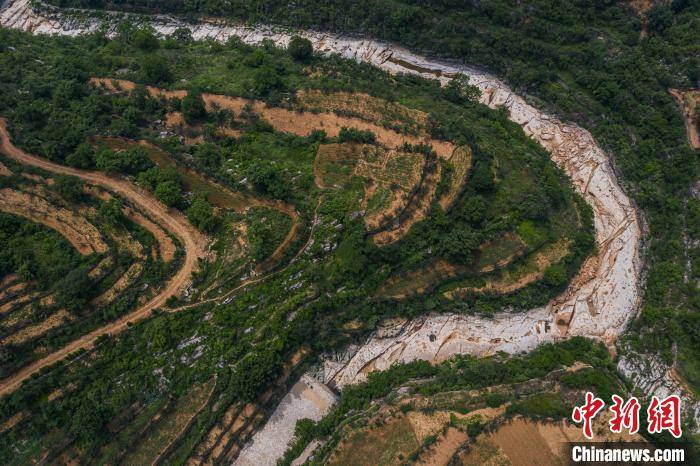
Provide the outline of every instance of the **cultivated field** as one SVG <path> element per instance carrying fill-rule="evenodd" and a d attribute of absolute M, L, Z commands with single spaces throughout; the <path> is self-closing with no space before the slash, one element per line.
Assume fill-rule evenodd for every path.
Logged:
<path fill-rule="evenodd" d="M 129 203 L 131 208 L 140 210 L 153 221 L 157 221 L 184 244 L 186 257 L 178 273 L 160 290 L 152 286 L 145 289 L 145 293 L 142 298 L 132 292 L 127 301 L 137 305 L 136 309 L 120 317 L 113 312 L 105 314 L 115 319 L 100 327 L 100 320 L 95 320 L 94 305 L 113 301 L 118 293 L 125 290 L 120 285 L 99 302 L 87 307 L 90 312 L 78 311 L 79 319 L 74 320 L 75 329 L 71 339 L 59 338 L 50 338 L 44 346 L 34 345 L 39 350 L 22 352 L 25 356 L 24 360 L 15 359 L 1 386 L 2 393 L 6 393 L 17 387 L 28 377 L 42 368 L 52 364 L 78 349 L 92 347 L 99 336 L 128 327 L 126 323 L 149 316 L 151 310 L 162 305 L 167 298 L 182 291 L 196 265 L 196 256 L 204 256 L 200 248 L 203 243 L 202 236 L 181 218 L 168 212 L 162 205 L 136 188 L 129 182 L 112 178 L 100 173 L 82 171 L 55 164 L 22 151 L 10 143 L 4 120 L 0 120 L 0 152 L 15 161 L 49 173 L 70 175 L 88 184 L 105 189 Z M 106 290 L 119 280 L 126 270 L 100 271 L 100 276 L 104 275 L 102 288 Z M 130 237 L 129 228 L 141 228 L 129 222 L 128 226 L 110 227 L 108 223 L 102 223 L 99 230 L 114 232 L 115 237 Z M 71 217 L 91 211 L 75 206 Z M 104 249 L 101 242 L 95 244 L 95 254 Z M 92 231 L 88 228 L 82 228 L 81 233 Z M 19 198 L 30 200 L 25 193 Z M 85 289 L 78 291 L 82 299 Z M 100 292 L 100 287 L 95 287 L 90 289 Z M 83 242 L 74 239 L 77 246 Z M 131 249 L 114 247 L 115 250 Z M 46 323 L 44 329 L 52 326 Z M 22 330 L 14 327 L 15 332 Z M 115 238 L 114 245 L 119 245 Z M 46 189 L 40 185 L 39 190 Z M 65 200 L 59 202 L 67 205 Z M 35 182 L 36 178 L 28 178 Z"/>
<path fill-rule="evenodd" d="M 448 160 L 452 168 L 450 181 L 448 187 L 439 200 L 441 208 L 446 211 L 450 209 L 464 189 L 467 181 L 472 162 L 472 150 L 467 146 L 461 146 L 456 149 Z"/>
<path fill-rule="evenodd" d="M 337 137 L 342 128 L 355 128 L 359 130 L 372 132 L 379 143 L 389 148 L 398 148 L 407 143 L 412 145 L 427 144 L 441 157 L 446 159 L 451 156 L 455 148 L 452 143 L 431 138 L 425 134 L 416 135 L 408 134 L 403 134 L 375 123 L 371 123 L 362 118 L 341 116 L 331 112 L 314 113 L 275 107 L 269 107 L 262 102 L 241 98 L 207 93 L 203 93 L 202 96 L 209 109 L 215 104 L 217 108 L 231 110 L 236 116 L 244 113 L 244 108 L 249 107 L 250 111 L 258 115 L 279 131 L 304 136 L 311 134 L 315 130 L 322 130 L 330 137 Z M 136 86 L 133 82 L 124 80 L 96 77 L 91 79 L 92 83 L 110 92 L 120 92 L 133 90 Z M 187 93 L 181 90 L 166 90 L 149 86 L 145 88 L 153 95 L 168 98 L 176 97 L 183 98 Z"/>

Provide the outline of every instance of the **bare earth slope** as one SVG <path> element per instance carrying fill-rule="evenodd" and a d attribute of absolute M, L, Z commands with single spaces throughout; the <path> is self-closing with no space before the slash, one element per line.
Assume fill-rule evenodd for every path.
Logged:
<path fill-rule="evenodd" d="M 45 159 L 25 153 L 11 143 L 5 120 L 0 117 L 0 152 L 22 163 L 56 173 L 64 173 L 78 177 L 91 184 L 97 185 L 116 193 L 134 203 L 153 220 L 157 222 L 181 240 L 185 251 L 185 255 L 182 267 L 166 285 L 161 292 L 141 307 L 113 322 L 79 338 L 57 351 L 29 365 L 10 377 L 0 382 L 0 396 L 11 392 L 19 387 L 22 382 L 45 367 L 61 360 L 76 350 L 90 348 L 99 337 L 124 330 L 129 322 L 135 322 L 149 316 L 152 310 L 164 305 L 168 298 L 180 292 L 188 283 L 192 272 L 197 266 L 197 258 L 205 256 L 205 238 L 191 226 L 183 216 L 168 209 L 151 196 L 138 189 L 130 182 L 109 177 L 101 173 L 74 169 L 53 163 Z"/>

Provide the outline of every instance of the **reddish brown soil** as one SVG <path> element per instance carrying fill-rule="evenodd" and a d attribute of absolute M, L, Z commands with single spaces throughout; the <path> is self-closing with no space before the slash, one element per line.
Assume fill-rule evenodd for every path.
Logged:
<path fill-rule="evenodd" d="M 235 115 L 240 115 L 246 105 L 250 105 L 254 113 L 258 114 L 278 130 L 302 136 L 308 135 L 315 130 L 324 130 L 329 137 L 334 137 L 338 135 L 342 127 L 353 128 L 370 131 L 376 135 L 377 141 L 386 146 L 392 148 L 400 147 L 406 142 L 413 145 L 420 144 L 430 144 L 437 154 L 444 158 L 449 158 L 456 147 L 449 142 L 432 139 L 426 136 L 405 135 L 379 125 L 354 117 L 343 117 L 331 112 L 314 113 L 308 112 L 303 113 L 281 108 L 275 108 L 267 107 L 263 102 L 222 95 L 203 93 L 202 97 L 209 108 L 215 103 L 219 108 L 232 110 Z M 135 88 L 135 83 L 129 81 L 109 78 L 91 78 L 92 83 L 113 92 L 120 90 L 129 91 Z M 147 86 L 148 91 L 152 94 L 169 98 L 174 97 L 182 98 L 188 93 L 183 90 L 166 90 Z"/>
<path fill-rule="evenodd" d="M 79 349 L 89 349 L 100 336 L 117 333 L 126 329 L 128 324 L 149 317 L 153 309 L 163 306 L 168 298 L 178 294 L 188 284 L 192 272 L 198 267 L 198 257 L 205 257 L 206 238 L 199 233 L 182 215 L 167 209 L 152 196 L 138 188 L 129 181 L 113 178 L 99 172 L 79 170 L 56 164 L 40 157 L 26 153 L 12 144 L 5 120 L 0 118 L 0 152 L 21 163 L 37 167 L 55 173 L 62 173 L 75 176 L 90 184 L 97 185 L 113 192 L 135 204 L 141 210 L 166 228 L 182 242 L 185 254 L 182 266 L 158 294 L 142 306 L 128 314 L 104 326 L 78 338 L 62 348 L 26 366 L 16 373 L 0 382 L 0 396 L 10 393 L 21 386 L 24 381 L 42 369 L 63 359 Z"/>
<path fill-rule="evenodd" d="M 165 231 L 156 224 L 152 222 L 139 213 L 125 207 L 124 212 L 127 218 L 150 232 L 155 238 L 159 245 L 159 253 L 164 262 L 170 262 L 174 257 L 176 251 L 176 247 L 173 241 L 165 232 Z"/>
<path fill-rule="evenodd" d="M 0 210 L 24 217 L 34 222 L 40 223 L 56 231 L 69 241 L 74 248 L 82 255 L 89 255 L 95 253 L 101 254 L 107 251 L 108 247 L 98 230 L 84 218 L 68 210 L 54 206 L 41 197 L 12 189 L 7 188 L 0 190 Z"/>
<path fill-rule="evenodd" d="M 698 131 L 698 123 L 700 108 L 700 89 L 683 91 L 675 89 L 669 89 L 669 91 L 675 99 L 681 108 L 682 113 L 685 121 L 686 129 L 690 145 L 696 149 L 700 149 L 700 134 Z"/>

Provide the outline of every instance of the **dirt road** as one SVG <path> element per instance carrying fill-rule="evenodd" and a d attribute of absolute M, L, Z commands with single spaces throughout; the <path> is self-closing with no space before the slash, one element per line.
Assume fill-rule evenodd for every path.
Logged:
<path fill-rule="evenodd" d="M 700 89 L 692 89 L 684 91 L 676 89 L 668 89 L 678 104 L 682 112 L 690 145 L 695 149 L 700 149 L 700 135 L 696 123 L 696 119 L 700 117 L 697 113 L 700 112 Z"/>
<path fill-rule="evenodd" d="M 100 172 L 79 170 L 57 164 L 36 156 L 28 154 L 12 144 L 7 128 L 5 119 L 0 118 L 0 152 L 21 163 L 37 167 L 55 173 L 61 173 L 75 176 L 90 184 L 101 186 L 130 201 L 157 223 L 175 235 L 181 242 L 185 251 L 185 258 L 182 266 L 166 285 L 161 292 L 141 307 L 115 321 L 110 323 L 83 336 L 45 357 L 23 368 L 18 372 L 0 382 L 0 397 L 18 388 L 28 378 L 42 369 L 59 361 L 79 349 L 90 349 L 99 336 L 117 333 L 127 328 L 127 324 L 136 322 L 150 316 L 152 310 L 164 305 L 167 299 L 181 291 L 188 282 L 192 272 L 196 269 L 199 257 L 205 257 L 206 238 L 190 225 L 184 216 L 166 208 L 151 195 L 141 190 L 128 181 L 112 178 Z"/>

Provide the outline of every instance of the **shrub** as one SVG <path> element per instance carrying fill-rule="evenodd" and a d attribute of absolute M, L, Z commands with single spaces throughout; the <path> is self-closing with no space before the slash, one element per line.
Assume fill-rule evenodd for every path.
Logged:
<path fill-rule="evenodd" d="M 291 38 L 288 48 L 288 50 L 293 59 L 299 61 L 306 61 L 312 57 L 313 53 L 313 48 L 312 43 L 307 39 L 296 36 Z"/>
<path fill-rule="evenodd" d="M 206 107 L 203 99 L 201 93 L 192 91 L 188 93 L 184 98 L 181 105 L 183 116 L 186 122 L 193 123 L 201 120 L 206 117 Z"/>
<path fill-rule="evenodd" d="M 93 148 L 89 143 L 85 142 L 77 146 L 73 152 L 66 157 L 65 162 L 70 166 L 84 169 L 89 168 L 93 168 L 95 164 L 95 156 Z"/>

